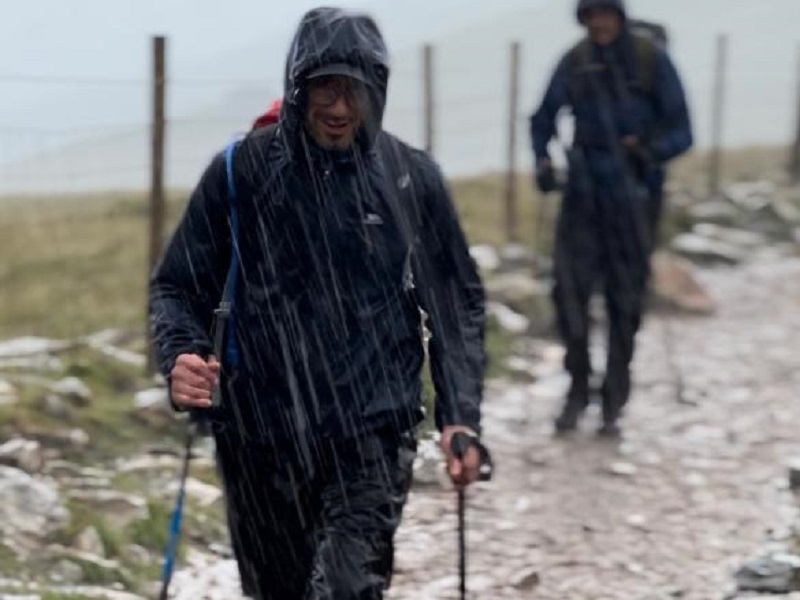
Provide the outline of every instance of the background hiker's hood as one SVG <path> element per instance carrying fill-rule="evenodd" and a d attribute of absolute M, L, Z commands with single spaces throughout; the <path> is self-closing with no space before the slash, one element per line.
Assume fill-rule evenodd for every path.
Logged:
<path fill-rule="evenodd" d="M 371 17 L 334 8 L 319 8 L 308 12 L 302 19 L 288 53 L 285 75 L 285 96 L 281 122 L 291 138 L 295 137 L 302 129 L 306 111 L 306 78 L 312 71 L 328 65 L 343 64 L 357 69 L 368 84 L 370 107 L 364 130 L 358 140 L 367 147 L 371 146 L 381 127 L 385 107 L 389 72 L 388 50 L 377 25 Z"/>
<path fill-rule="evenodd" d="M 600 6 L 610 7 L 616 9 L 622 16 L 623 20 L 627 20 L 627 14 L 624 2 L 624 0 L 579 0 L 576 9 L 576 17 L 579 23 L 583 25 L 583 16 L 585 12 L 592 8 Z"/>

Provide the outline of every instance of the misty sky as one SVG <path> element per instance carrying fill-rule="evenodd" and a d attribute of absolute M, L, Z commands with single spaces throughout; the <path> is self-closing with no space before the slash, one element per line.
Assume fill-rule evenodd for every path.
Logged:
<path fill-rule="evenodd" d="M 46 181 L 56 188 L 87 183 L 97 173 L 125 176 L 144 183 L 149 151 L 151 35 L 168 36 L 168 145 L 171 183 L 183 186 L 194 180 L 209 157 L 281 93 L 285 53 L 302 12 L 322 3 L 317 0 L 5 0 L 0 32 L 0 188 L 12 179 L 26 189 Z M 324 4 L 363 8 L 375 16 L 386 37 L 393 62 L 386 127 L 413 144 L 422 143 L 420 45 L 436 41 L 437 158 L 449 174 L 501 169 L 505 155 L 507 124 L 508 46 L 513 39 L 523 43 L 518 143 L 523 168 L 531 161 L 526 118 L 536 106 L 558 57 L 581 35 L 574 16 L 575 0 L 343 0 Z M 787 143 L 795 133 L 800 0 L 627 0 L 630 13 L 666 24 L 672 37 L 670 51 L 685 81 L 699 148 L 709 145 L 716 35 L 726 31 L 731 37 L 723 143 L 730 146 Z M 115 180 L 107 185 L 128 186 L 128 180 Z"/>

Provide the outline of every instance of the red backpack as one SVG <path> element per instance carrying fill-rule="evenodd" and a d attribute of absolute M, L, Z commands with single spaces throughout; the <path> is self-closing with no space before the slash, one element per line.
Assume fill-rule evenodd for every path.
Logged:
<path fill-rule="evenodd" d="M 257 118 L 254 122 L 252 128 L 253 130 L 260 129 L 269 125 L 278 123 L 282 104 L 282 99 L 276 99 L 271 105 L 268 111 Z"/>

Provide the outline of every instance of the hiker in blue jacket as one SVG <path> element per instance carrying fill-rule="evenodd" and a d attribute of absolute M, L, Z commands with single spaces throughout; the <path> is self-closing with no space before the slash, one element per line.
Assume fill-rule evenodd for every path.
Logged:
<path fill-rule="evenodd" d="M 326 7 L 308 12 L 302 20 L 288 54 L 284 100 L 278 125 L 252 131 L 235 149 L 228 178 L 225 155 L 218 156 L 205 171 L 150 283 L 150 312 L 160 370 L 169 380 L 173 405 L 212 422 L 229 510 L 229 521 L 245 594 L 261 600 L 381 599 L 392 572 L 392 541 L 409 488 L 416 445 L 413 431 L 423 418 L 420 375 L 425 358 L 420 308 L 433 335 L 428 349 L 436 392 L 435 415 L 452 480 L 460 487 L 479 477 L 480 455 L 477 441 L 460 457 L 451 452 L 450 440 L 457 432 L 479 437 L 484 364 L 484 292 L 442 176 L 432 159 L 381 130 L 389 74 L 387 49 L 372 18 Z M 221 297 L 232 262 L 237 274 L 225 356 L 213 356 L 212 317 Z M 219 379 L 223 403 L 212 407 L 212 393 Z M 231 211 L 231 192 L 236 196 L 238 220 Z"/>
<path fill-rule="evenodd" d="M 531 134 L 536 161 L 536 184 L 544 194 L 556 190 L 557 184 L 547 145 L 556 134 L 556 118 L 563 107 L 570 107 L 575 121 L 574 143 L 568 153 L 569 173 L 557 226 L 554 260 L 555 285 L 553 294 L 560 334 L 566 347 L 565 367 L 573 379 L 562 412 L 556 420 L 557 432 L 573 431 L 590 400 L 589 301 L 598 278 L 603 285 L 609 322 L 608 355 L 605 379 L 601 389 L 603 422 L 599 434 L 619 436 L 618 420 L 631 392 L 630 364 L 634 353 L 634 339 L 642 318 L 649 267 L 661 210 L 666 163 L 692 146 L 692 131 L 682 84 L 665 48 L 654 39 L 633 31 L 622 0 L 579 0 L 576 15 L 588 35 L 560 60 L 539 109 L 531 116 Z"/>

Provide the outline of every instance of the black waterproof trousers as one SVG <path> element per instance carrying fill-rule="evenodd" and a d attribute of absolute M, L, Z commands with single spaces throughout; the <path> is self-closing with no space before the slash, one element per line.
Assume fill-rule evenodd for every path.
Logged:
<path fill-rule="evenodd" d="M 614 423 L 629 398 L 631 386 L 630 365 L 634 354 L 635 340 L 645 306 L 650 257 L 652 253 L 661 206 L 661 199 L 645 192 L 643 185 L 636 196 L 621 188 L 619 181 L 594 182 L 591 186 L 584 184 L 586 178 L 575 177 L 565 195 L 558 221 L 554 255 L 554 269 L 555 283 L 553 292 L 559 332 L 566 349 L 565 367 L 572 377 L 572 389 L 567 402 L 584 405 L 571 407 L 577 410 L 584 408 L 589 399 L 589 379 L 591 372 L 589 345 L 590 334 L 589 301 L 599 283 L 604 293 L 609 326 L 606 374 L 602 388 L 603 418 L 606 423 Z"/>
<path fill-rule="evenodd" d="M 216 433 L 218 461 L 225 487 L 230 530 L 244 594 L 257 600 L 380 600 L 388 587 L 393 567 L 393 539 L 411 483 L 416 444 L 413 434 L 388 431 L 369 434 L 362 438 L 343 441 L 321 441 L 312 447 L 312 456 L 290 445 L 277 451 L 273 446 L 260 443 L 244 443 L 237 433 Z"/>

